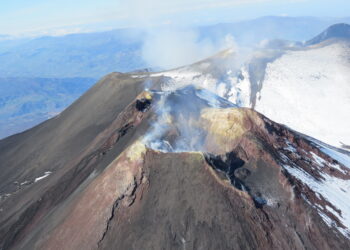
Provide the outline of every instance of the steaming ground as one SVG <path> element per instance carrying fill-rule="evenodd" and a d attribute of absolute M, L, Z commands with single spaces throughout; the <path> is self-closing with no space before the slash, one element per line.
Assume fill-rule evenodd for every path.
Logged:
<path fill-rule="evenodd" d="M 216 41 L 215 42 L 208 39 L 200 39 L 199 33 L 194 30 L 188 29 L 170 29 L 163 30 L 161 29 L 156 31 L 148 31 L 145 37 L 145 41 L 142 47 L 142 58 L 151 68 L 171 69 L 192 63 L 211 56 L 219 51 L 232 47 L 236 47 L 234 39 L 231 35 L 227 35 Z"/>
<path fill-rule="evenodd" d="M 237 106 L 207 90 L 198 88 L 192 85 L 187 86 L 179 89 L 152 93 L 154 98 L 158 99 L 154 112 L 157 116 L 152 119 L 150 124 L 151 128 L 143 139 L 143 143 L 152 149 L 164 152 L 181 152 L 202 151 L 204 150 L 203 146 L 207 133 L 200 122 L 202 111 L 207 108 L 226 108 L 237 107 Z"/>

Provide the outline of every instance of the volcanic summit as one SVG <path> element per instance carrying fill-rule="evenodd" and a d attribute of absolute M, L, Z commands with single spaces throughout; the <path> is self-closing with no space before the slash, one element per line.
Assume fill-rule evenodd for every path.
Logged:
<path fill-rule="evenodd" d="M 130 74 L 113 73 L 105 77 L 70 107 L 59 115 L 25 132 L 0 141 L 1 178 L 0 183 L 0 249 L 258 249 L 350 249 L 349 179 L 350 175 L 347 154 L 277 123 L 249 108 L 242 108 L 206 89 L 191 85 L 170 89 L 164 87 L 169 79 L 165 76 L 137 76 Z"/>

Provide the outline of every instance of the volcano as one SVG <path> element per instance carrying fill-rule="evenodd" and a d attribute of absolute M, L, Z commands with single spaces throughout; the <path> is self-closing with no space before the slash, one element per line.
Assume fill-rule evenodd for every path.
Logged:
<path fill-rule="evenodd" d="M 249 108 L 242 108 L 208 90 L 190 84 L 174 87 L 169 86 L 169 76 L 113 73 L 104 78 L 61 114 L 29 130 L 0 141 L 0 249 L 258 249 L 350 249 L 350 243 L 350 158 L 347 153 L 290 129 Z"/>

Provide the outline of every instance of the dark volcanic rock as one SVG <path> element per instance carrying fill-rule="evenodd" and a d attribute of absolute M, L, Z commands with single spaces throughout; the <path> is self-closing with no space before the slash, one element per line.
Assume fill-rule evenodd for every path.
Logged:
<path fill-rule="evenodd" d="M 236 177 L 237 178 L 241 179 L 243 180 L 247 178 L 251 173 L 248 169 L 244 168 L 240 168 L 236 170 L 235 170 L 234 174 Z"/>
<path fill-rule="evenodd" d="M 137 110 L 144 112 L 145 112 L 150 108 L 151 102 L 151 101 L 145 98 L 140 99 L 142 100 L 136 100 L 136 106 Z"/>

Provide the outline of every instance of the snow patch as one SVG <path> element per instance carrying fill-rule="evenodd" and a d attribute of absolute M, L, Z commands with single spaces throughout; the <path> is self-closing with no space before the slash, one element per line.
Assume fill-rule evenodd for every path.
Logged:
<path fill-rule="evenodd" d="M 297 151 L 293 144 L 289 141 L 286 139 L 285 140 L 285 141 L 287 145 L 287 147 L 283 148 L 286 150 L 293 153 L 297 153 Z"/>
<path fill-rule="evenodd" d="M 45 175 L 35 178 L 34 183 L 35 183 L 49 176 L 52 172 L 48 171 L 43 174 Z"/>
<path fill-rule="evenodd" d="M 311 152 L 311 155 L 312 157 L 315 161 L 320 167 L 324 167 L 325 166 L 327 162 L 323 159 L 317 155 L 313 152 Z"/>
<path fill-rule="evenodd" d="M 345 167 L 350 168 L 350 156 L 344 153 L 341 153 L 333 149 L 326 147 L 320 147 L 320 149 L 321 151 L 337 161 L 344 165 Z"/>

